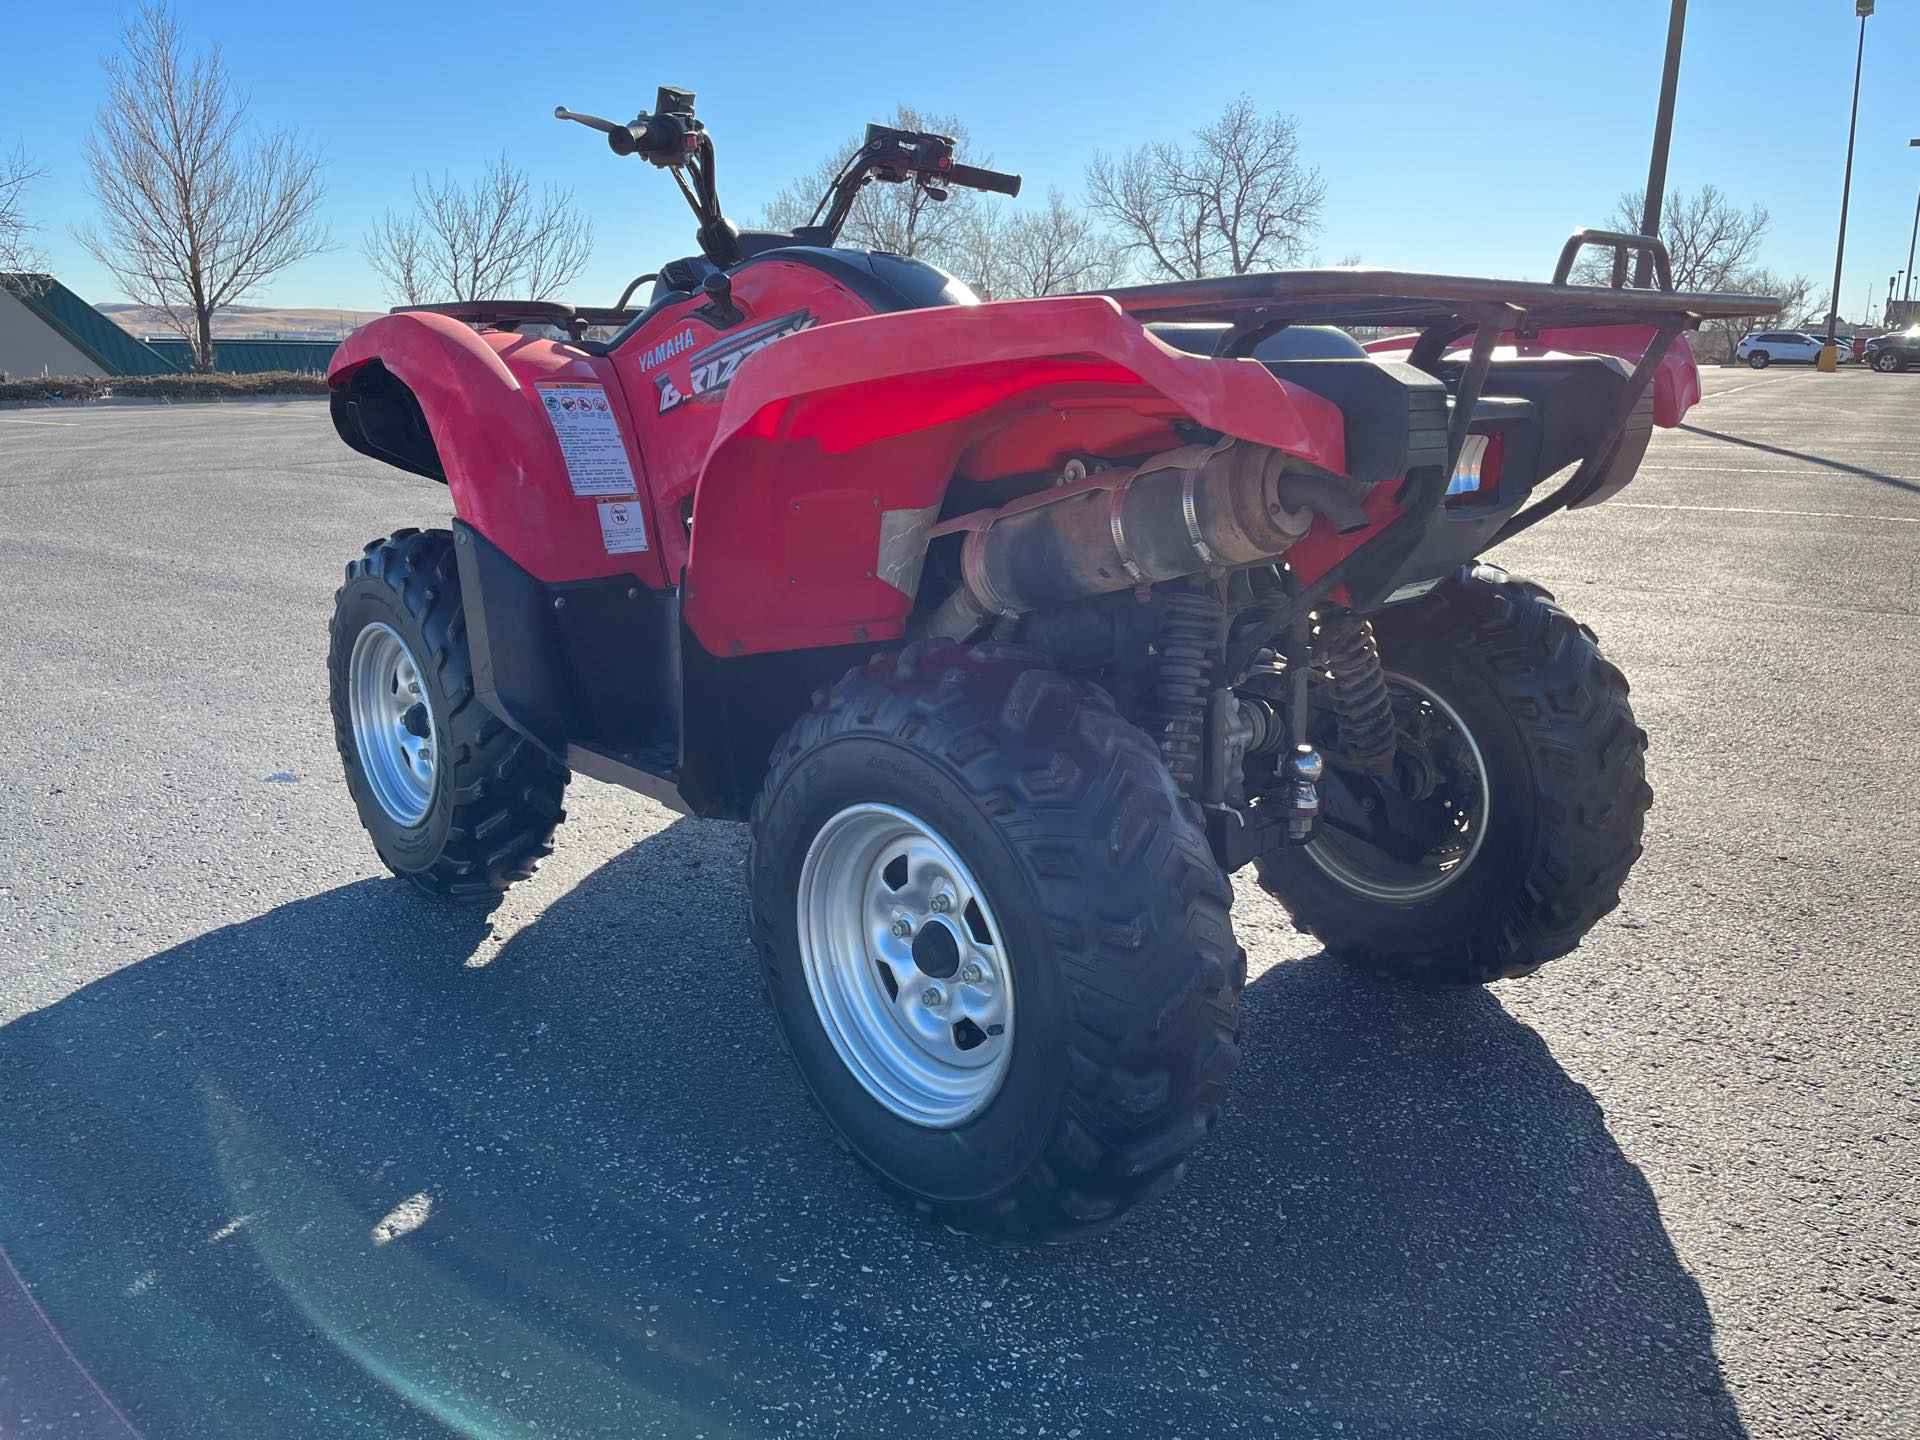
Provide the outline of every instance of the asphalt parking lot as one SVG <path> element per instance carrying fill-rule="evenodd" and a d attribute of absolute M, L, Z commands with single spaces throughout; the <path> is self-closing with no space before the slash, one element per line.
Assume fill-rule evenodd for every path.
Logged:
<path fill-rule="evenodd" d="M 1103 1240 L 1056 1250 L 989 1249 L 897 1214 L 831 1144 L 777 1050 L 744 934 L 743 833 L 579 780 L 555 856 L 486 924 L 428 905 L 378 868 L 340 783 L 325 700 L 325 622 L 343 561 L 391 527 L 444 523 L 445 491 L 347 452 L 316 403 L 0 411 L 0 1247 L 0 1347 L 0 1434 L 147 1434 L 151 1436 L 712 1435 L 1787 1437 L 1905 1440 L 1920 1432 L 1920 599 L 1920 376 L 1710 371 L 1707 397 L 1616 503 L 1549 522 L 1495 557 L 1552 587 L 1627 671 L 1652 748 L 1656 810 L 1624 904 L 1570 957 L 1530 980 L 1444 995 L 1390 989 L 1315 953 L 1249 882 L 1234 917 L 1253 964 L 1230 1112 L 1179 1190 Z"/>

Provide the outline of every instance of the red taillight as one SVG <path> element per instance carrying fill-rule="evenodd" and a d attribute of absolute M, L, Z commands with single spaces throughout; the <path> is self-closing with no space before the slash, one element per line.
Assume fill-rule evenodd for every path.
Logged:
<path fill-rule="evenodd" d="M 1499 430 L 1468 434 L 1448 484 L 1445 504 L 1460 507 L 1478 505 L 1494 498 L 1497 492 L 1504 451 L 1504 434 Z"/>

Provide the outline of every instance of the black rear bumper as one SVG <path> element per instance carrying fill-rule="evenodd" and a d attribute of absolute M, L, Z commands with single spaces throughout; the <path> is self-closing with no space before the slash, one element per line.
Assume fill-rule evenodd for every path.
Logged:
<path fill-rule="evenodd" d="M 1455 461 L 1454 424 L 1472 360 L 1447 362 L 1434 375 L 1404 362 L 1366 358 L 1267 361 L 1267 368 L 1283 381 L 1322 396 L 1341 408 L 1347 439 L 1347 470 L 1354 478 L 1374 483 L 1399 479 L 1403 515 L 1343 562 L 1342 584 L 1354 609 L 1374 609 L 1398 590 L 1449 575 L 1507 535 L 1543 482 L 1572 469 L 1579 489 L 1554 496 L 1558 504 L 1592 504 L 1614 494 L 1633 479 L 1649 443 L 1653 421 L 1653 401 L 1626 362 L 1606 355 L 1513 356 L 1488 361 L 1460 436 L 1499 434 L 1502 458 L 1497 482 L 1473 496 L 1447 500 L 1446 482 Z"/>

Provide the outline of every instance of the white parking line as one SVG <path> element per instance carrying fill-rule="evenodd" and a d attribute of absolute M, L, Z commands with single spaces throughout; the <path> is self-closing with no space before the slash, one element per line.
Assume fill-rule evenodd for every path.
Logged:
<path fill-rule="evenodd" d="M 1615 501 L 1607 502 L 1609 508 L 1628 508 L 1644 510 L 1740 514 L 1806 518 L 1832 518 L 1890 523 L 1920 524 L 1920 517 L 1869 515 L 1846 512 L 1824 512 L 1784 509 Z"/>
<path fill-rule="evenodd" d="M 1803 477 L 1845 477 L 1904 482 L 1910 484 L 1920 484 L 1920 477 L 1882 474 L 1878 472 L 1863 474 L 1860 470 L 1834 466 L 1758 467 L 1744 467 L 1713 465 L 1681 465 L 1656 460 L 1648 461 L 1643 467 L 1643 473 L 1688 473 L 1766 475 L 1782 478 Z"/>
<path fill-rule="evenodd" d="M 1795 377 L 1782 375 L 1765 380 L 1759 380 L 1709 394 L 1703 394 L 1701 404 L 1761 386 L 1785 382 Z"/>

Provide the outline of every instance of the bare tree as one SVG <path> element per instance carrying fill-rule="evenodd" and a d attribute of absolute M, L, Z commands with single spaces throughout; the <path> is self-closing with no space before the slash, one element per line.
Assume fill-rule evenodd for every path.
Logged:
<path fill-rule="evenodd" d="M 173 329 L 189 341 L 201 372 L 213 369 L 212 316 L 283 269 L 326 248 L 330 241 L 317 213 L 324 195 L 319 154 L 286 129 L 250 135 L 245 128 L 249 99 L 235 91 L 217 45 L 203 55 L 186 54 L 179 24 L 165 4 L 153 0 L 122 26 L 122 53 L 105 60 L 109 89 L 85 151 L 93 195 L 101 207 L 103 229 L 78 229 L 75 237 L 108 269 L 131 300 L 162 311 Z"/>
<path fill-rule="evenodd" d="M 46 172 L 31 163 L 23 147 L 0 159 L 0 271 L 37 271 L 44 262 L 29 238 L 39 227 L 28 220 L 22 197 L 27 185 Z"/>
<path fill-rule="evenodd" d="M 1788 278 L 1762 268 L 1742 278 L 1738 288 L 1741 292 L 1776 296 L 1782 300 L 1781 323 L 1803 328 L 1814 322 L 1817 305 L 1814 294 L 1814 282 L 1802 273 Z"/>
<path fill-rule="evenodd" d="M 918 184 L 871 182 L 864 187 L 841 232 L 848 245 L 912 256 L 960 275 L 972 256 L 975 220 L 986 207 L 977 192 L 955 188 L 940 202 Z M 841 149 L 824 158 L 793 183 L 779 191 L 763 213 L 762 224 L 786 232 L 812 219 L 817 203 L 861 141 L 850 137 Z M 966 127 L 955 117 L 928 115 L 902 103 L 889 123 L 899 129 L 952 136 L 956 155 L 967 163 L 986 166 L 991 157 L 970 154 Z"/>
<path fill-rule="evenodd" d="M 1665 243 L 1671 263 L 1673 284 L 1678 290 L 1719 291 L 1737 289 L 1734 278 L 1757 267 L 1760 248 L 1770 226 L 1770 215 L 1758 204 L 1742 212 L 1709 183 L 1694 193 L 1669 192 L 1663 207 L 1660 239 Z M 1644 215 L 1645 191 L 1641 189 L 1620 195 L 1612 228 L 1637 234 Z M 1609 283 L 1613 258 L 1611 252 L 1594 249 L 1585 253 L 1573 277 L 1583 283 Z"/>
<path fill-rule="evenodd" d="M 1760 252 L 1771 225 L 1768 211 L 1757 205 L 1741 210 L 1711 183 L 1693 192 L 1670 192 L 1664 203 L 1660 236 L 1670 256 L 1673 286 L 1681 290 L 1712 291 L 1775 296 L 1784 302 L 1778 315 L 1722 318 L 1703 325 L 1704 343 L 1696 347 L 1702 358 L 1728 358 L 1741 337 L 1759 325 L 1792 326 L 1809 324 L 1813 285 L 1805 275 L 1782 277 L 1760 264 Z M 1572 277 L 1579 283 L 1608 284 L 1611 280 L 1613 253 L 1595 248 L 1584 254 Z M 1613 228 L 1636 234 L 1644 216 L 1644 189 L 1621 194 L 1612 223 Z"/>
<path fill-rule="evenodd" d="M 580 274 L 592 250 L 592 226 L 574 207 L 572 190 L 545 186 L 536 197 L 527 176 L 502 153 L 472 185 L 463 186 L 446 176 L 414 180 L 412 213 L 385 212 L 363 240 L 363 252 L 395 297 L 408 304 L 500 298 L 517 292 L 517 298 L 548 299 Z"/>
<path fill-rule="evenodd" d="M 1011 210 L 982 206 L 975 212 L 967 239 L 967 253 L 957 271 L 988 299 L 1009 299 L 1101 290 L 1118 282 L 1125 264 L 1115 240 L 1089 212 L 1076 208 L 1057 190 L 1050 190 L 1044 205 Z"/>
<path fill-rule="evenodd" d="M 1298 260 L 1317 228 L 1326 189 L 1318 171 L 1303 165 L 1294 120 L 1279 114 L 1262 115 L 1244 94 L 1230 104 L 1218 120 L 1196 132 L 1191 146 L 1161 140 L 1130 151 L 1116 161 L 1099 154 L 1086 172 L 1090 206 L 1114 227 L 1128 253 L 1155 279 L 1192 279 L 1272 268 Z"/>
<path fill-rule="evenodd" d="M 1740 339 L 1757 328 L 1805 328 L 1820 322 L 1813 282 L 1803 274 L 1786 277 L 1764 268 L 1756 267 L 1729 277 L 1725 289 L 1736 293 L 1775 296 L 1782 302 L 1778 315 L 1723 318 L 1706 321 L 1702 328 L 1709 340 L 1695 351 L 1703 359 L 1731 359 Z"/>

